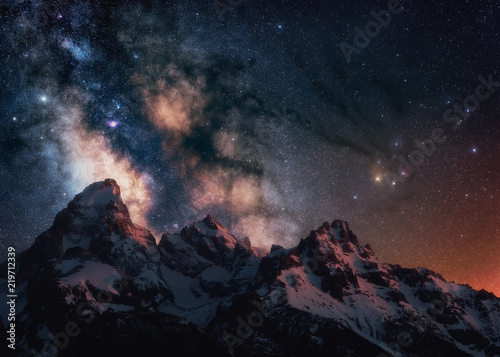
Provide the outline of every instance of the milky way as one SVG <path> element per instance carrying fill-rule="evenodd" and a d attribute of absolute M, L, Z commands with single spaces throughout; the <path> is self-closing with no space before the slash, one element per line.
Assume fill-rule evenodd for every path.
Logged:
<path fill-rule="evenodd" d="M 363 244 L 369 243 L 381 259 L 408 267 L 425 266 L 442 274 L 445 278 L 500 294 L 500 185 L 500 127 L 499 123 L 500 95 L 500 7 L 493 2 L 421 4 L 415 1 L 342 1 L 188 2 L 26 1 L 2 1 L 1 42 L 1 103 L 0 162 L 1 246 L 29 247 L 39 233 L 48 228 L 56 213 L 89 184 L 110 177 L 117 180 L 134 222 L 149 227 L 158 238 L 163 231 L 173 232 L 211 213 L 240 238 L 249 236 L 253 245 L 269 248 L 272 243 L 291 246 L 319 225 L 337 218 L 347 220 Z"/>

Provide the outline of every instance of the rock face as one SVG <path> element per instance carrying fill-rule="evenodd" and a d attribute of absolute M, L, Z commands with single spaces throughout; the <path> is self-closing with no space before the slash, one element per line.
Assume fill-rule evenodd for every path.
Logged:
<path fill-rule="evenodd" d="M 374 356 L 426 356 L 500 356 L 500 299 L 489 293 L 446 281 L 439 275 L 426 269 L 407 269 L 380 261 L 368 245 L 362 247 L 346 222 L 338 220 L 324 224 L 290 250 L 275 245 L 267 255 L 252 247 L 248 238 L 238 240 L 210 215 L 175 234 L 163 234 L 158 244 L 148 230 L 133 223 L 120 196 L 120 188 L 114 180 L 108 179 L 91 185 L 78 195 L 56 216 L 53 226 L 38 237 L 32 247 L 17 255 L 16 284 L 16 354 L 4 344 L 0 347 L 1 356 L 130 356 L 134 355 L 211 356 Z M 0 304 L 0 320 L 6 330 L 9 305 Z M 7 297 L 7 281 L 0 279 L 0 294 Z M 8 270 L 5 262 L 0 269 Z"/>

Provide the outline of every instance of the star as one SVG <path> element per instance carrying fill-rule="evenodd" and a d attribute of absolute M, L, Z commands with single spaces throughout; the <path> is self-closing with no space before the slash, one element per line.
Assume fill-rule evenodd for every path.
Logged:
<path fill-rule="evenodd" d="M 110 120 L 112 121 L 108 121 L 107 124 L 110 128 L 116 128 L 118 126 L 119 122 L 115 120 Z"/>

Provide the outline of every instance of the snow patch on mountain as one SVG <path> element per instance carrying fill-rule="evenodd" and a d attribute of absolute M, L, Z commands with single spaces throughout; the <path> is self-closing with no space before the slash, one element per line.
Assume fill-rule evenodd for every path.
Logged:
<path fill-rule="evenodd" d="M 84 236 L 76 234 L 72 234 L 70 235 L 64 235 L 62 239 L 62 244 L 63 254 L 69 249 L 75 247 L 81 247 L 85 249 L 89 249 L 91 242 L 91 237 L 87 236 Z"/>
<path fill-rule="evenodd" d="M 106 181 L 97 182 L 89 186 L 75 199 L 75 203 L 83 207 L 88 207 L 105 206 L 111 202 L 116 203 L 122 202 L 120 194 L 120 190 L 118 186 L 114 180 Z"/>
<path fill-rule="evenodd" d="M 100 262 L 91 261 L 87 261 L 79 267 L 77 271 L 68 276 L 61 278 L 59 282 L 71 288 L 78 286 L 87 287 L 87 284 L 91 284 L 98 289 L 110 292 L 114 294 L 118 294 L 118 291 L 113 287 L 121 280 L 121 272 L 114 267 Z M 59 270 L 68 270 L 68 263 Z"/>

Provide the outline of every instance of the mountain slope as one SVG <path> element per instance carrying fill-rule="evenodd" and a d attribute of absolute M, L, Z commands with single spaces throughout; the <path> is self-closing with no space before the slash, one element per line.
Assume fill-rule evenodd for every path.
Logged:
<path fill-rule="evenodd" d="M 164 233 L 158 245 L 148 230 L 133 223 L 120 196 L 120 188 L 114 180 L 108 179 L 91 185 L 73 199 L 56 217 L 53 226 L 38 237 L 32 247 L 17 256 L 16 309 L 17 355 L 97 356 L 146 354 L 162 356 L 166 349 L 176 356 L 222 356 L 232 354 L 239 356 L 304 356 L 313 353 L 322 356 L 389 356 L 400 351 L 400 356 L 500 356 L 500 299 L 489 293 L 446 281 L 439 275 L 426 269 L 408 269 L 380 261 L 369 246 L 362 247 L 346 222 L 337 220 L 324 224 L 289 250 L 275 245 L 267 255 L 252 247 L 248 239 L 238 240 L 210 215 L 175 234 Z M 8 304 L 0 305 L 0 319 L 6 328 Z M 7 281 L 0 279 L 0 289 L 6 289 Z"/>
<path fill-rule="evenodd" d="M 492 294 L 474 291 L 470 287 L 447 282 L 437 274 L 425 269 L 407 269 L 380 262 L 369 247 L 361 247 L 346 222 L 334 221 L 331 225 L 326 223 L 293 248 L 277 250 L 262 259 L 259 271 L 249 292 L 243 296 L 229 309 L 212 322 L 212 328 L 239 356 L 260 356 L 264 352 L 298 356 L 313 353 L 326 356 L 331 354 L 360 356 L 397 351 L 409 356 L 494 356 L 500 354 L 499 342 L 500 320 L 499 300 Z M 263 320 L 262 325 L 242 337 L 238 330 L 251 325 L 248 319 L 238 320 L 235 316 L 244 317 L 257 312 L 270 317 Z M 271 307 L 272 313 L 260 311 L 258 304 Z"/>

